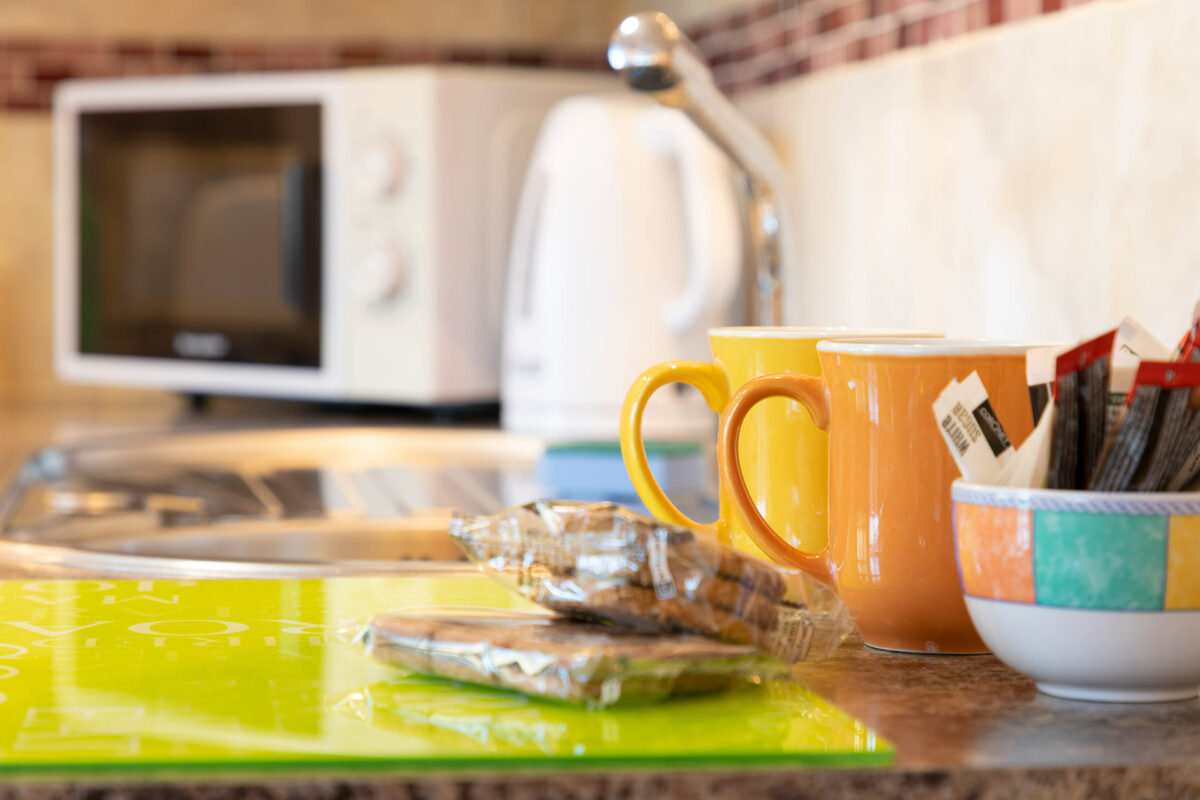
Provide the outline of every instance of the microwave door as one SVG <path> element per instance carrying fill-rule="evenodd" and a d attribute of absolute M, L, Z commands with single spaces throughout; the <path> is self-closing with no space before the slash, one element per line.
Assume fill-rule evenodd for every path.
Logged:
<path fill-rule="evenodd" d="M 93 216 L 93 235 L 83 241 L 80 310 L 82 350 L 105 354 L 312 368 L 320 368 L 322 237 L 322 184 L 319 166 L 319 111 L 313 107 L 100 114 L 85 141 L 81 214 Z"/>
<path fill-rule="evenodd" d="M 302 310 L 312 303 L 320 303 L 319 292 L 303 268 L 306 258 L 305 226 L 307 217 L 317 212 L 312 206 L 313 199 L 310 187 L 313 170 L 307 169 L 301 161 L 292 161 L 281 172 L 280 198 L 282 265 L 282 297 L 291 309 Z M 319 280 L 319 275 L 311 277 Z"/>
<path fill-rule="evenodd" d="M 169 305 L 174 323 L 182 330 L 268 328 L 285 330 L 299 323 L 302 310 L 291 299 L 297 295 L 287 279 L 287 261 L 284 182 L 280 173 L 241 174 L 209 183 L 197 191 L 180 232 Z"/>
<path fill-rule="evenodd" d="M 298 159 L 286 159 L 270 170 L 240 172 L 207 183 L 196 193 L 179 235 L 171 299 L 172 348 L 177 356 L 257 363 L 295 364 L 305 361 L 303 350 L 310 324 L 308 312 L 319 304 L 312 271 L 306 269 L 305 217 L 307 205 L 305 171 Z"/>

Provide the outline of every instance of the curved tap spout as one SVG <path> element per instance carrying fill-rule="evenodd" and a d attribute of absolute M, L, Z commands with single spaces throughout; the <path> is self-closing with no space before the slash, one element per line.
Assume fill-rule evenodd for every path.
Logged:
<path fill-rule="evenodd" d="M 745 176 L 751 222 L 750 234 L 757 287 L 757 322 L 764 325 L 782 325 L 782 276 L 786 270 L 795 275 L 794 243 L 784 195 L 783 170 L 776 153 L 762 134 L 716 86 L 698 50 L 667 15 L 659 12 L 645 12 L 625 18 L 614 32 L 608 50 L 608 61 L 635 91 L 645 92 L 664 105 L 682 110 L 739 168 Z"/>

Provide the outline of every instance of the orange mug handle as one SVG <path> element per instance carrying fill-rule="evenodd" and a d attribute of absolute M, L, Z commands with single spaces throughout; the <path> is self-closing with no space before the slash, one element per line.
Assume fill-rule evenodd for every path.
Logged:
<path fill-rule="evenodd" d="M 816 553 L 800 551 L 784 540 L 764 518 L 752 498 L 742 473 L 738 446 L 741 429 L 746 415 L 752 407 L 768 397 L 781 396 L 797 401 L 807 409 L 815 425 L 823 430 L 828 430 L 830 415 L 830 401 L 825 383 L 821 378 L 796 374 L 772 374 L 758 377 L 745 384 L 734 394 L 721 417 L 718 439 L 718 460 L 722 484 L 740 515 L 752 539 L 777 563 L 799 568 L 826 584 L 833 585 L 833 577 L 828 556 L 828 546 Z"/>

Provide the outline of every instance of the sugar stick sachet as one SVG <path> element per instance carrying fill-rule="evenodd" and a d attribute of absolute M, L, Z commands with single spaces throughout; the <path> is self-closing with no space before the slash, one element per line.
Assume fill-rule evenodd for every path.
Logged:
<path fill-rule="evenodd" d="M 1012 445 L 993 409 L 978 374 L 973 372 L 961 383 L 953 379 L 934 402 L 933 411 L 943 437 L 963 477 L 972 482 L 993 483 L 1013 455 Z"/>
<path fill-rule="evenodd" d="M 1044 488 L 1049 470 L 1052 436 L 1056 420 L 1057 408 L 1054 404 L 1049 404 L 1045 409 L 1032 432 L 1016 450 L 1014 455 L 997 478 L 998 485 L 1022 488 Z"/>
<path fill-rule="evenodd" d="M 1032 414 L 1034 425 L 1038 424 L 1045 410 L 1052 402 L 1057 357 L 1068 348 L 1064 346 L 1049 346 L 1030 349 L 1026 354 L 1026 373 Z"/>

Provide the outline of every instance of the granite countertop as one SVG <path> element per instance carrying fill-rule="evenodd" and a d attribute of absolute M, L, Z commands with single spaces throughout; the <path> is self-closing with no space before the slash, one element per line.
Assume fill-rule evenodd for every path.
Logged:
<path fill-rule="evenodd" d="M 0 800 L 30 800 L 53 797 L 126 798 L 192 797 L 197 798 L 290 797 L 455 798 L 522 800 L 526 798 L 767 798 L 991 798 L 1200 797 L 1200 700 L 1146 705 L 1096 704 L 1058 699 L 1037 693 L 1033 683 L 989 656 L 932 656 L 895 654 L 871 650 L 854 638 L 828 660 L 797 667 L 798 679 L 894 743 L 896 756 L 892 767 L 860 770 L 735 771 L 730 769 L 592 774 L 572 772 L 498 776 L 486 774 L 423 776 L 357 772 L 336 778 L 325 775 L 91 775 L 63 781 L 0 779 Z M 13 465 L 34 443 L 56 437 L 55 416 L 42 413 L 20 428 L 21 434 L 0 445 L 0 462 L 9 477 Z M 83 576 L 66 572 L 0 563 L 0 578 Z"/>
<path fill-rule="evenodd" d="M 195 798 L 405 798 L 495 800 L 570 798 L 641 800 L 671 797 L 722 800 L 865 797 L 878 798 L 1081 798 L 1200 797 L 1200 701 L 1140 705 L 1096 704 L 1061 700 L 1037 693 L 1032 683 L 989 656 L 937 656 L 903 655 L 874 651 L 853 639 L 828 660 L 800 667 L 799 679 L 892 741 L 897 751 L 892 767 L 858 770 L 737 771 L 725 769 L 606 774 L 550 773 L 504 776 L 482 774 L 415 777 L 384 773 L 358 773 L 341 777 L 162 776 L 130 782 L 131 776 L 91 776 L 69 782 L 0 782 L 0 800 L 30 800 L 57 797 L 142 799 L 182 795 Z"/>

